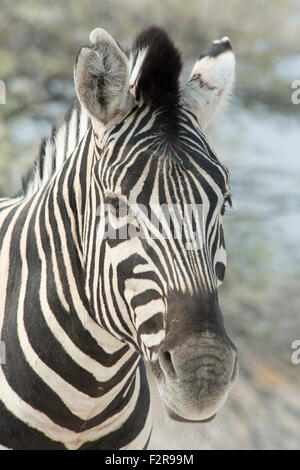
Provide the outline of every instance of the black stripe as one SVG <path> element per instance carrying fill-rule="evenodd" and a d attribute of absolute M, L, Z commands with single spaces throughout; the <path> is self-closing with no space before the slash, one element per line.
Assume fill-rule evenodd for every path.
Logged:
<path fill-rule="evenodd" d="M 141 377 L 141 389 L 137 403 L 133 412 L 124 424 L 116 431 L 112 432 L 98 440 L 81 446 L 81 450 L 89 449 L 98 450 L 110 450 L 119 449 L 127 445 L 137 437 L 143 429 L 149 412 L 150 402 L 150 393 L 143 361 L 141 360 L 139 364 Z"/>

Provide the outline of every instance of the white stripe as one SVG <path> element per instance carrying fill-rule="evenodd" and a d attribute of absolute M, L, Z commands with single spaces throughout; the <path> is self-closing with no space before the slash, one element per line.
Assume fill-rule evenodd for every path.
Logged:
<path fill-rule="evenodd" d="M 142 333 L 141 338 L 142 341 L 148 349 L 152 347 L 157 346 L 165 339 L 165 330 L 160 330 L 159 332 L 152 334 L 147 335 Z"/>
<path fill-rule="evenodd" d="M 95 441 L 119 429 L 126 422 L 136 406 L 140 391 L 140 372 L 137 368 L 135 387 L 131 400 L 127 407 L 109 418 L 103 423 L 90 429 L 78 433 L 58 425 L 53 422 L 43 413 L 33 408 L 20 398 L 9 385 L 1 367 L 0 372 L 1 390 L 6 408 L 15 416 L 21 420 L 26 422 L 29 426 L 44 434 L 48 438 L 56 442 L 62 442 L 69 450 L 73 450 L 77 449 L 86 442 L 91 441 Z"/>
<path fill-rule="evenodd" d="M 141 325 L 143 323 L 154 316 L 155 314 L 160 313 L 164 313 L 165 309 L 165 307 L 164 303 L 162 299 L 154 299 L 156 300 L 152 300 L 146 304 L 139 306 L 135 309 L 136 319 L 135 323 L 136 325 L 137 330 Z"/>

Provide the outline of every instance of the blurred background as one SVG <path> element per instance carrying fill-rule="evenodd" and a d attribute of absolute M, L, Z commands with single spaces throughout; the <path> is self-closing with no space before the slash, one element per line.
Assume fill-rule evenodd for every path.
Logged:
<path fill-rule="evenodd" d="M 153 23 L 164 26 L 182 53 L 185 66 L 183 77 L 187 76 L 200 53 L 208 49 L 212 40 L 228 35 L 232 42 L 237 61 L 237 79 L 235 92 L 226 111 L 210 125 L 207 135 L 219 157 L 230 168 L 233 206 L 225 218 L 228 265 L 225 281 L 220 290 L 220 300 L 228 332 L 238 348 L 240 360 L 240 378 L 227 403 L 213 422 L 206 424 L 186 424 L 170 422 L 153 387 L 155 421 L 150 446 L 154 449 L 300 449 L 300 367 L 291 363 L 292 342 L 300 338 L 300 250 L 299 245 L 300 223 L 300 105 L 292 104 L 293 81 L 300 80 L 300 0 L 254 0 L 250 2 L 239 0 L 163 0 L 71 0 L 42 2 L 38 0 L 0 0 L 0 79 L 6 83 L 6 104 L 0 104 L 0 196 L 11 196 L 20 189 L 22 177 L 33 163 L 42 137 L 50 134 L 53 124 L 58 124 L 75 96 L 73 81 L 73 64 L 79 46 L 87 42 L 89 33 L 95 26 L 103 27 L 125 47 L 130 45 L 135 36 L 141 29 Z"/>

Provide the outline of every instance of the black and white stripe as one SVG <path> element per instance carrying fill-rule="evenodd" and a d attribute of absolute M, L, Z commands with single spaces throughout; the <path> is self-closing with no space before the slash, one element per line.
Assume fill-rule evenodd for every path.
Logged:
<path fill-rule="evenodd" d="M 148 59 L 144 46 L 132 62 L 133 87 L 140 96 L 122 121 L 111 126 L 92 126 L 88 114 L 77 101 L 71 109 L 63 125 L 44 143 L 32 173 L 25 184 L 23 197 L 0 201 L 0 339 L 6 343 L 6 363 L 0 366 L 0 444 L 13 449 L 140 449 L 146 446 L 151 430 L 151 417 L 149 391 L 142 357 L 153 362 L 166 335 L 169 298 L 175 294 L 192 297 L 214 294 L 225 269 L 225 251 L 221 212 L 228 190 L 228 171 L 218 160 L 200 129 L 195 113 L 185 106 L 176 106 L 176 138 L 170 139 L 170 123 L 165 127 L 166 135 L 160 132 L 164 117 L 153 109 L 139 83 L 140 69 Z M 140 203 L 152 210 L 164 204 L 179 206 L 203 204 L 203 221 L 193 221 L 204 234 L 203 247 L 198 250 L 186 250 L 186 238 L 174 239 L 174 227 L 168 225 L 162 213 L 154 213 L 169 237 L 163 237 L 151 219 L 132 212 L 129 219 L 121 220 L 113 209 L 125 201 L 130 209 Z M 132 236 L 126 239 L 106 239 L 103 232 L 108 225 L 142 231 L 145 237 Z M 181 214 L 173 224 L 181 224 Z M 105 216 L 102 210 L 111 207 Z"/>

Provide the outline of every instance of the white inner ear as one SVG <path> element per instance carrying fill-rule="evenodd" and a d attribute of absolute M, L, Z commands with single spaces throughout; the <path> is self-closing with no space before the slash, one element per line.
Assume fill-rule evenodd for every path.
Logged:
<path fill-rule="evenodd" d="M 115 41 L 107 32 L 99 28 L 95 28 L 90 34 L 90 39 L 94 48 L 83 47 L 78 56 L 74 72 L 75 87 L 81 104 L 86 108 L 92 119 L 93 123 L 99 122 L 105 125 L 121 120 L 130 110 L 134 104 L 134 100 L 129 91 L 129 68 L 127 58 Z"/>
<path fill-rule="evenodd" d="M 233 87 L 235 76 L 235 57 L 230 49 L 214 57 L 212 56 L 206 56 L 198 60 L 195 64 L 188 82 L 183 91 L 182 98 L 182 104 L 190 109 L 196 114 L 202 129 L 205 129 L 213 115 L 223 107 L 231 93 Z"/>

